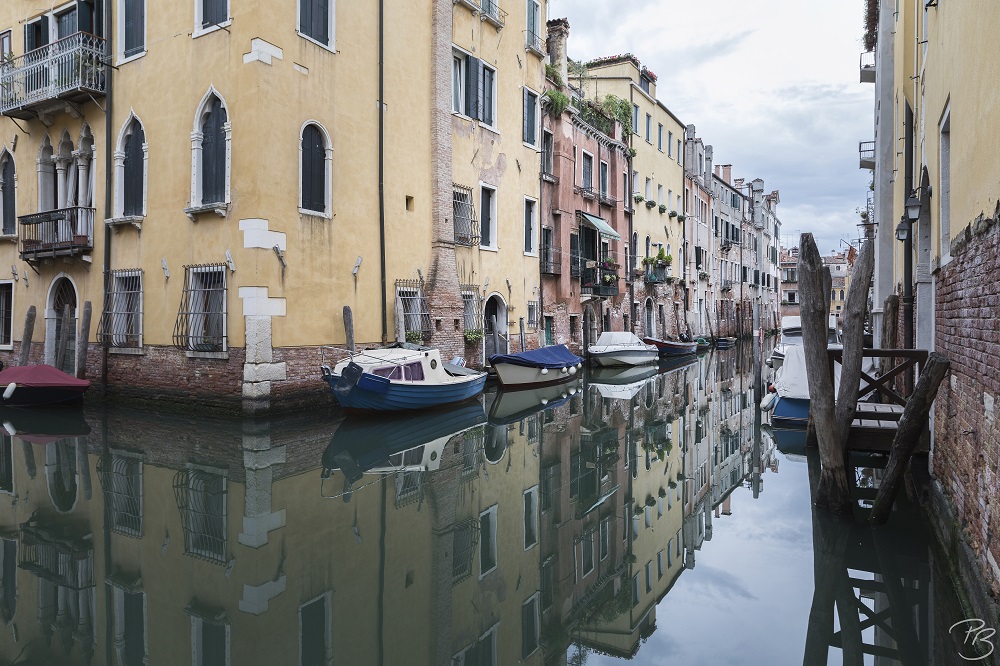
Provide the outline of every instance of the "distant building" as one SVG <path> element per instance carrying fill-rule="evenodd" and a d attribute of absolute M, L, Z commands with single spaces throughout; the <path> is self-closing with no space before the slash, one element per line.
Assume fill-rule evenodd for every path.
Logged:
<path fill-rule="evenodd" d="M 790 249 L 781 248 L 780 263 L 780 282 L 781 316 L 800 316 L 800 299 L 798 289 L 798 246 Z"/>

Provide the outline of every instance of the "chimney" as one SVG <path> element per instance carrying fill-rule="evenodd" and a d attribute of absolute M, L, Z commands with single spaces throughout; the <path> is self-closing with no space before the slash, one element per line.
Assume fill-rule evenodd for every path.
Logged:
<path fill-rule="evenodd" d="M 705 187 L 711 189 L 711 175 L 713 168 L 713 147 L 710 145 L 705 145 L 705 172 L 703 176 Z"/>
<path fill-rule="evenodd" d="M 567 44 L 570 26 L 567 18 L 559 18 L 546 21 L 548 49 L 550 61 L 556 68 L 561 78 L 563 85 L 568 85 L 568 67 Z"/>
<path fill-rule="evenodd" d="M 722 173 L 722 179 L 728 184 L 732 184 L 732 165 L 727 164 L 725 165 L 721 165 Z"/>

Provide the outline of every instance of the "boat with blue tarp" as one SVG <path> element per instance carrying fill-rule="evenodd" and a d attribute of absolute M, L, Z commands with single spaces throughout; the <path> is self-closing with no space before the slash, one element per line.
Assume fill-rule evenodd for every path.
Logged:
<path fill-rule="evenodd" d="M 497 354 L 490 356 L 489 361 L 496 371 L 500 381 L 505 387 L 534 386 L 559 383 L 571 379 L 582 367 L 584 359 L 572 353 L 565 345 L 559 344 L 513 354 Z"/>
<path fill-rule="evenodd" d="M 409 345 L 354 352 L 332 368 L 328 365 L 321 365 L 322 377 L 330 387 L 341 406 L 349 410 L 389 411 L 423 409 L 458 403 L 478 396 L 484 390 L 487 374 L 450 363 L 443 362 L 439 350 Z"/>

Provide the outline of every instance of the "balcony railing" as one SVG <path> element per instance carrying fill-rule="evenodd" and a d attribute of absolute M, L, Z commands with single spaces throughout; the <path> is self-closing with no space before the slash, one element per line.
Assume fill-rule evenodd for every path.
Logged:
<path fill-rule="evenodd" d="M 593 200 L 597 198 L 597 194 L 595 190 L 592 186 L 587 186 L 579 187 L 579 186 L 574 188 L 575 193 L 580 194 L 584 199 Z"/>
<path fill-rule="evenodd" d="M 865 83 L 874 83 L 876 75 L 875 72 L 876 60 L 874 51 L 870 51 L 864 52 L 860 55 L 860 82 Z"/>
<path fill-rule="evenodd" d="M 859 143 L 860 169 L 875 169 L 875 141 L 863 141 Z"/>
<path fill-rule="evenodd" d="M 734 286 L 734 280 L 722 280 L 721 285 L 721 291 L 725 292 L 726 291 L 731 291 Z"/>
<path fill-rule="evenodd" d="M 95 583 L 93 561 L 93 545 L 91 540 L 71 532 L 70 528 L 48 527 L 39 526 L 34 520 L 20 525 L 19 567 L 61 587 L 77 590 L 93 587 Z"/>
<path fill-rule="evenodd" d="M 600 204 L 613 207 L 617 205 L 618 201 L 615 197 L 611 196 L 606 192 L 599 194 Z"/>
<path fill-rule="evenodd" d="M 599 265 L 592 267 L 583 268 L 581 278 L 581 293 L 597 296 L 616 296 L 619 292 L 619 276 L 617 267 Z"/>
<path fill-rule="evenodd" d="M 556 247 L 547 247 L 543 246 L 541 249 L 540 260 L 540 270 L 542 274 L 553 275 L 561 275 L 561 268 L 562 256 L 560 248 Z"/>
<path fill-rule="evenodd" d="M 668 278 L 670 277 L 669 273 L 670 267 L 665 264 L 663 265 L 649 264 L 645 266 L 644 279 L 645 282 L 651 284 L 655 284 L 667 282 Z"/>
<path fill-rule="evenodd" d="M 507 12 L 500 8 L 495 0 L 482 0 L 480 9 L 482 19 L 488 21 L 493 24 L 498 28 L 502 28 L 505 24 Z"/>
<path fill-rule="evenodd" d="M 0 114 L 26 119 L 34 118 L 39 110 L 56 100 L 86 100 L 95 95 L 104 96 L 106 89 L 106 81 L 104 73 L 104 59 L 106 55 L 106 43 L 104 39 L 88 33 L 79 32 L 14 58 L 0 66 Z"/>
<path fill-rule="evenodd" d="M 74 256 L 80 254 L 89 254 L 93 248 L 95 208 L 69 207 L 22 216 L 18 218 L 21 230 L 21 256 L 26 262 L 59 256 Z"/>
<path fill-rule="evenodd" d="M 545 48 L 542 36 L 530 30 L 525 30 L 525 39 L 526 49 L 534 52 L 540 56 L 545 56 Z"/>

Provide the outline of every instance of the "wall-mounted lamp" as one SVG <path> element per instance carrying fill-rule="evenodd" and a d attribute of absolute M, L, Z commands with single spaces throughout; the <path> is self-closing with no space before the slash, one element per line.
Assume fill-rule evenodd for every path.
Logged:
<path fill-rule="evenodd" d="M 23 272 L 23 277 L 25 284 L 26 288 L 27 287 L 29 283 L 27 271 L 25 269 Z"/>
<path fill-rule="evenodd" d="M 905 209 L 907 218 L 911 221 L 915 221 L 919 218 L 921 206 L 921 202 L 917 195 L 917 191 L 914 191 L 910 196 L 905 203 Z"/>
<path fill-rule="evenodd" d="M 11 267 L 12 271 L 12 275 L 13 279 L 15 282 L 19 281 L 19 274 L 17 270 L 16 265 L 12 265 Z"/>
<path fill-rule="evenodd" d="M 904 242 L 908 239 L 911 225 L 908 219 L 904 216 L 896 227 L 895 234 L 896 239 L 901 242 Z"/>
<path fill-rule="evenodd" d="M 356 280 L 362 261 L 362 257 L 358 256 L 354 266 L 352 270 L 352 274 Z"/>
<path fill-rule="evenodd" d="M 163 258 L 161 260 L 161 266 L 165 276 L 165 279 L 169 280 L 170 274 L 167 263 L 167 259 Z"/>
<path fill-rule="evenodd" d="M 274 245 L 272 249 L 276 255 L 281 265 L 282 271 L 283 273 L 286 267 L 286 262 L 282 251 L 278 245 Z"/>
<path fill-rule="evenodd" d="M 236 268 L 234 263 L 233 258 L 229 249 L 227 249 L 225 253 L 226 261 L 227 264 L 231 273 L 235 273 Z"/>

